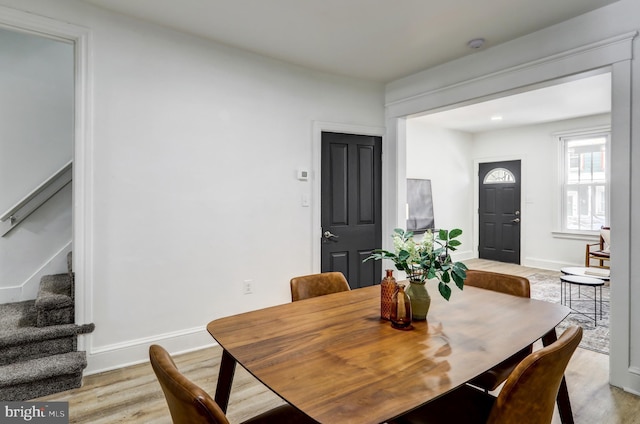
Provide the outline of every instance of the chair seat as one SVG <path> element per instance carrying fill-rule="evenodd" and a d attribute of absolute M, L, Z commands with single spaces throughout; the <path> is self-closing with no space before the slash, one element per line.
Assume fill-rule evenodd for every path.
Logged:
<path fill-rule="evenodd" d="M 392 420 L 390 424 L 418 424 L 441 423 L 450 423 L 454 424 L 463 423 L 486 423 L 496 399 L 495 397 L 480 390 L 467 385 L 464 385 L 441 397 L 397 419 Z"/>
<path fill-rule="evenodd" d="M 242 423 L 243 424 L 309 424 L 316 422 L 290 405 L 281 405 L 281 406 L 265 412 Z"/>
<path fill-rule="evenodd" d="M 471 381 L 469 383 L 473 385 L 489 391 L 493 391 L 503 383 L 519 363 L 532 352 L 532 346 L 528 346 L 497 365 L 488 371 L 480 375 Z"/>
<path fill-rule="evenodd" d="M 597 250 L 595 251 L 590 251 L 590 255 L 592 256 L 606 258 L 610 258 L 610 252 L 609 252 Z"/>

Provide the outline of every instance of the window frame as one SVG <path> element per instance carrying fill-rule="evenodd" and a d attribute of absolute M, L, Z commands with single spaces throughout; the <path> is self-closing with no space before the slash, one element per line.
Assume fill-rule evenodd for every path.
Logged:
<path fill-rule="evenodd" d="M 599 229 L 569 229 L 567 223 L 568 204 L 567 199 L 567 175 L 568 171 L 567 146 L 568 142 L 577 140 L 602 137 L 605 138 L 605 206 L 604 227 L 609 225 L 611 212 L 610 205 L 610 186 L 611 164 L 611 130 L 610 126 L 604 126 L 574 131 L 570 131 L 559 134 L 555 134 L 558 144 L 559 159 L 558 161 L 559 203 L 558 217 L 559 231 L 555 234 L 574 235 L 583 235 L 590 236 L 599 234 Z"/>

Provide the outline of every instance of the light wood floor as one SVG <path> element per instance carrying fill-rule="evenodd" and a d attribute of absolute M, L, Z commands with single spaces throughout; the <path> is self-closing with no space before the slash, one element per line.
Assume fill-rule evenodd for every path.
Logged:
<path fill-rule="evenodd" d="M 38 400 L 69 401 L 70 423 L 110 424 L 115 423 L 171 423 L 169 413 L 162 393 L 149 364 L 142 364 L 117 370 L 85 377 L 83 387 L 59 394 L 45 397 Z M 566 376 L 576 424 L 640 424 L 640 398 L 608 385 L 609 356 L 578 348 L 569 364 Z M 237 367 L 228 412 L 230 423 L 238 423 L 265 410 L 272 408 L 283 402 L 241 367 Z M 214 394 L 221 352 L 219 346 L 181 355 L 175 357 L 176 364 L 185 375 L 210 393 Z M 479 260 L 466 261 L 469 268 L 490 270 L 525 276 L 546 271 L 542 270 Z M 553 424 L 561 423 L 556 413 Z"/>

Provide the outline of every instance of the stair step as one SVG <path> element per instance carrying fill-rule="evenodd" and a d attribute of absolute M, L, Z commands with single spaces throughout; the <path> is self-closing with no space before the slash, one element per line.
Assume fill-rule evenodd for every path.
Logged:
<path fill-rule="evenodd" d="M 46 356 L 64 353 L 76 350 L 77 346 L 77 335 L 92 332 L 95 326 L 90 324 L 80 326 L 71 324 L 43 327 L 34 327 L 35 316 L 34 300 L 16 303 L 0 305 L 0 366 L 19 361 L 29 360 Z"/>
<path fill-rule="evenodd" d="M 35 302 L 37 317 L 36 326 L 43 327 L 52 325 L 69 324 L 75 322 L 74 309 L 74 302 L 72 296 L 72 277 L 68 274 L 57 274 L 42 277 L 39 292 Z"/>
<path fill-rule="evenodd" d="M 20 362 L 0 367 L 0 399 L 7 401 L 22 401 L 36 398 L 80 387 L 82 382 L 82 371 L 87 365 L 85 352 L 71 352 Z"/>
<path fill-rule="evenodd" d="M 77 352 L 77 335 L 93 332 L 94 324 L 75 325 L 74 312 L 74 276 L 72 266 L 71 251 L 67 256 L 68 273 L 42 276 L 37 299 L 0 305 L 0 401 L 24 401 L 80 387 L 82 383 L 82 374 L 87 365 L 86 352 Z"/>

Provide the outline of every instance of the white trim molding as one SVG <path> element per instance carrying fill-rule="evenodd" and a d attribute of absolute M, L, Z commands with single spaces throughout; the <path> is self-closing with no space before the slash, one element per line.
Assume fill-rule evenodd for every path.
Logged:
<path fill-rule="evenodd" d="M 194 328 L 137 339 L 125 343 L 121 343 L 95 348 L 87 355 L 88 365 L 84 372 L 85 375 L 89 375 L 147 362 L 149 346 L 154 343 L 161 344 L 171 353 L 175 355 L 217 346 L 217 344 L 203 327 L 194 327 Z M 133 360 L 130 358 L 146 358 Z"/>
<path fill-rule="evenodd" d="M 397 96 L 392 88 L 387 89 L 387 116 L 400 117 L 420 113 L 454 105 L 460 106 L 465 103 L 482 97 L 499 95 L 495 88 L 498 84 L 501 88 L 500 96 L 504 91 L 521 89 L 535 83 L 539 83 L 607 66 L 622 61 L 632 59 L 632 42 L 638 31 L 632 31 L 549 56 L 466 80 L 429 90 L 416 93 L 411 95 Z M 449 102 L 445 103 L 441 102 L 442 98 L 448 98 Z"/>

